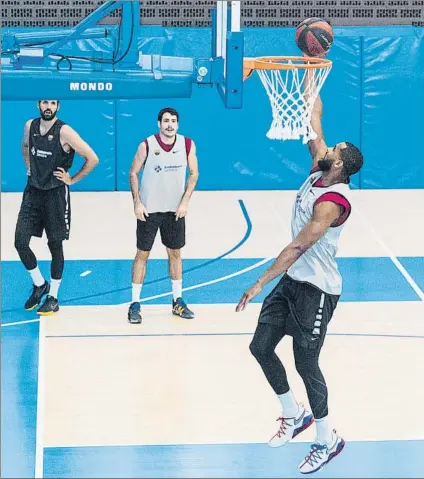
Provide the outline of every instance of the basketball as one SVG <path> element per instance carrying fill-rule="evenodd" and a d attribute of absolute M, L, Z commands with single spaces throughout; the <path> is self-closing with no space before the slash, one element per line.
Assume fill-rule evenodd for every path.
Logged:
<path fill-rule="evenodd" d="M 308 56 L 317 57 L 322 57 L 327 54 L 333 42 L 334 37 L 333 34 L 333 29 L 329 23 L 322 19 L 313 17 L 315 18 L 309 18 L 301 22 L 296 29 L 296 43 L 302 52 Z"/>

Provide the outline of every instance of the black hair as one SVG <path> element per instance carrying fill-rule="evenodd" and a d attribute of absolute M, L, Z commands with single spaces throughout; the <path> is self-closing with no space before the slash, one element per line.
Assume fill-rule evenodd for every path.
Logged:
<path fill-rule="evenodd" d="M 166 107 L 161 110 L 160 111 L 158 114 L 158 121 L 161 122 L 162 120 L 163 115 L 166 113 L 168 113 L 173 116 L 176 116 L 178 122 L 179 120 L 179 113 L 174 109 L 170 107 Z"/>
<path fill-rule="evenodd" d="M 356 173 L 360 170 L 363 165 L 363 156 L 359 149 L 351 143 L 346 142 L 346 148 L 341 149 L 340 152 L 341 159 L 343 162 L 343 169 L 345 174 L 348 178 Z"/>

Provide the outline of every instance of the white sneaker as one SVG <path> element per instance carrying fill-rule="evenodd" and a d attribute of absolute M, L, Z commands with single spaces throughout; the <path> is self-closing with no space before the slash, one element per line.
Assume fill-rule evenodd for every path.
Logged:
<path fill-rule="evenodd" d="M 339 437 L 334 429 L 333 432 L 333 442 L 329 445 L 324 445 L 316 443 L 312 444 L 309 453 L 299 466 L 299 471 L 304 474 L 314 473 L 319 470 L 332 459 L 338 455 L 344 449 L 345 441 L 340 436 Z"/>
<path fill-rule="evenodd" d="M 284 445 L 303 431 L 313 424 L 314 420 L 313 415 L 300 405 L 299 406 L 299 411 L 296 417 L 288 418 L 280 417 L 276 420 L 281 422 L 280 427 L 276 434 L 271 438 L 268 444 L 271 447 L 279 447 Z"/>

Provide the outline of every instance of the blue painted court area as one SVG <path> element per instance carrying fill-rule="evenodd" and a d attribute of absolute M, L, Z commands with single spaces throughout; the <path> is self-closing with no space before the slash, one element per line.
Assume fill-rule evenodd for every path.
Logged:
<path fill-rule="evenodd" d="M 60 292 L 62 305 L 108 305 L 129 302 L 131 298 L 131 260 L 68 260 L 65 266 L 65 273 Z M 184 259 L 184 287 L 200 286 L 185 293 L 186 300 L 190 303 L 237 303 L 243 291 L 255 282 L 262 272 L 269 267 L 271 261 L 241 274 L 237 273 L 260 262 L 264 258 L 251 258 L 247 259 L 221 259 L 215 261 L 208 259 Z M 371 258 L 339 258 L 338 263 L 344 282 L 342 301 L 419 301 L 419 298 L 389 257 L 373 257 Z M 33 318 L 35 313 L 25 313 L 22 309 L 22 305 L 30 291 L 31 284 L 26 271 L 19 262 L 7 261 L 2 263 L 3 273 L 2 277 L 3 293 L 2 301 L 3 315 L 3 322 L 8 322 Z M 143 289 L 142 298 L 146 298 L 170 291 L 167 260 L 151 260 L 148 264 L 146 280 Z M 412 257 L 401 259 L 418 283 L 423 281 L 423 257 Z M 261 302 L 275 284 L 277 280 L 267 285 L 253 302 Z M 167 296 L 150 300 L 149 304 L 167 304 L 171 299 Z M 49 277 L 50 262 L 40 262 L 40 267 L 45 277 Z M 218 279 L 223 279 L 206 287 L 201 284 Z M 86 271 L 92 271 L 88 276 L 79 276 Z M 230 275 L 235 275 L 227 279 L 223 278 Z"/>
<path fill-rule="evenodd" d="M 96 477 L 109 478 L 124 478 L 128 477 L 149 478 L 213 478 L 220 477 L 243 478 L 280 478 L 305 477 L 296 471 L 299 463 L 308 452 L 309 443 L 293 443 L 279 449 L 273 449 L 264 444 L 196 445 L 181 445 L 124 447 L 46 448 L 44 458 L 44 478 L 92 478 Z M 365 477 L 392 478 L 423 478 L 424 466 L 420 470 L 415 459 L 420 456 L 424 450 L 424 441 L 380 441 L 378 442 L 355 442 L 347 443 L 341 456 L 328 464 L 318 476 L 330 478 L 361 478 Z"/>
<path fill-rule="evenodd" d="M 411 276 L 422 291 L 424 291 L 424 257 L 404 257 L 402 258 L 398 258 L 402 264 Z"/>

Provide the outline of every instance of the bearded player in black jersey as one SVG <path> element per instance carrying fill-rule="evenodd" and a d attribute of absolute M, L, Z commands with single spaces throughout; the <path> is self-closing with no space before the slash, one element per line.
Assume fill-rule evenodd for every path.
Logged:
<path fill-rule="evenodd" d="M 59 107 L 59 100 L 39 100 L 38 105 L 41 117 L 25 122 L 22 152 L 27 169 L 28 182 L 24 192 L 15 232 L 15 247 L 23 264 L 28 271 L 33 281 L 33 292 L 25 304 L 25 310 L 33 310 L 39 305 L 44 295 L 47 295 L 45 301 L 37 311 L 38 315 L 51 315 L 59 310 L 58 292 L 64 268 L 63 241 L 69 239 L 71 214 L 69 185 L 75 184 L 88 174 L 99 162 L 97 155 L 87 143 L 68 125 L 56 117 Z M 32 236 L 42 237 L 44 229 L 48 240 L 48 246 L 52 255 L 51 270 L 51 284 L 45 280 L 38 267 L 36 258 L 29 245 Z M 68 172 L 72 165 L 75 152 L 85 159 L 83 167 L 72 178 Z"/>

